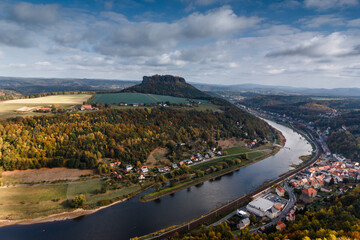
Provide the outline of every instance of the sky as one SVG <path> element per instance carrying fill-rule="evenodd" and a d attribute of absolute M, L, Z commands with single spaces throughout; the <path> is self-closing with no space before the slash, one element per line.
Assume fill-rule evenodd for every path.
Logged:
<path fill-rule="evenodd" d="M 247 83 L 319 88 L 360 87 L 360 0 L 279 0 L 275 1 L 245 0 L 74 0 L 55 1 L 51 0 L 34 0 L 28 1 L 0 0 L 0 76 L 18 77 L 85 78 L 131 80 L 141 80 L 143 75 L 166 74 L 181 76 L 191 82 L 228 85 Z"/>

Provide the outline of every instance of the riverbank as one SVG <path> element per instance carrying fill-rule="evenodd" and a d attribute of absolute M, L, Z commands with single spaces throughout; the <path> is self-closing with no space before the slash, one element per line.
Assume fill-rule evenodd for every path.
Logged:
<path fill-rule="evenodd" d="M 125 201 L 152 187 L 152 184 L 149 184 L 142 187 L 135 186 L 130 189 L 131 191 L 127 191 L 125 195 L 122 190 L 116 191 L 109 191 L 108 193 L 104 194 L 95 195 L 93 199 L 90 199 L 89 204 L 86 205 L 85 208 L 73 209 L 64 207 L 59 209 L 48 209 L 49 213 L 54 212 L 46 216 L 35 217 L 31 218 L 15 219 L 0 219 L 0 227 L 12 225 L 28 225 L 38 223 L 52 222 L 57 221 L 61 221 L 70 219 L 74 219 L 83 216 L 88 215 L 117 204 Z M 36 209 L 41 207 L 38 201 L 37 203 L 33 203 L 27 204 L 28 206 L 24 204 L 20 204 L 20 207 L 34 208 Z M 108 199 L 111 203 L 107 205 L 103 206 L 98 206 L 98 199 Z M 56 203 L 56 201 L 46 201 L 41 204 L 45 208 L 49 207 L 48 204 Z M 66 201 L 66 200 L 61 203 L 58 205 L 64 206 Z M 13 208 L 17 206 L 13 204 L 7 208 Z M 7 207 L 7 205 L 0 205 L 1 208 Z M 34 187 L 39 187 L 42 185 L 38 185 Z M 9 187 L 10 189 L 17 187 Z M 50 185 L 46 185 L 47 188 Z M 114 196 L 111 198 L 109 197 Z"/>
<path fill-rule="evenodd" d="M 140 201 L 144 202 L 148 202 L 162 197 L 176 192 L 189 187 L 197 185 L 209 180 L 220 177 L 227 174 L 240 169 L 248 166 L 269 157 L 276 154 L 281 149 L 278 147 L 274 147 L 272 151 L 271 152 L 261 156 L 252 159 L 230 167 L 226 169 L 221 170 L 217 172 L 212 173 L 199 178 L 196 178 L 188 179 L 173 186 L 164 188 L 157 192 L 150 193 L 140 198 Z M 247 153 L 251 155 L 251 152 Z M 285 141 L 281 142 L 285 143 Z"/>
<path fill-rule="evenodd" d="M 169 238 L 175 234 L 183 234 L 191 230 L 195 229 L 199 226 L 203 224 L 208 224 L 213 221 L 220 216 L 228 213 L 233 211 L 242 205 L 247 204 L 247 202 L 251 201 L 253 197 L 259 195 L 264 191 L 274 186 L 279 184 L 285 180 L 310 166 L 315 163 L 321 154 L 321 150 L 318 142 L 314 142 L 313 155 L 309 155 L 312 157 L 305 164 L 301 164 L 298 168 L 291 170 L 281 175 L 277 178 L 270 181 L 266 181 L 260 186 L 254 190 L 249 193 L 235 199 L 230 202 L 212 210 L 205 214 L 200 216 L 180 225 L 175 225 L 159 231 L 144 235 L 136 239 L 149 239 L 153 240 Z M 304 155 L 298 157 L 304 160 L 310 156 Z"/>

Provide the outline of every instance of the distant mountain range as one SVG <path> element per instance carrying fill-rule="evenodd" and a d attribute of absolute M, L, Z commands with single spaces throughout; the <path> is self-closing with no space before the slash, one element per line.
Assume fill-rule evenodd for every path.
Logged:
<path fill-rule="evenodd" d="M 0 90 L 9 90 L 17 92 L 26 95 L 48 92 L 55 92 L 78 91 L 118 91 L 123 89 L 140 83 L 140 81 L 115 80 L 95 79 L 82 79 L 60 78 L 26 78 L 4 77 L 0 77 Z"/>
<path fill-rule="evenodd" d="M 249 84 L 227 85 L 215 85 L 201 84 L 193 83 L 192 85 L 203 91 L 222 91 L 245 92 L 255 92 L 261 94 L 284 95 L 292 95 L 296 94 L 316 96 L 324 96 L 333 97 L 337 96 L 350 97 L 360 97 L 360 88 L 336 88 L 332 89 L 318 88 L 302 88 L 283 86 L 276 86 L 253 84 Z"/>
<path fill-rule="evenodd" d="M 81 91 L 119 91 L 123 89 L 128 88 L 141 83 L 141 81 L 131 80 L 117 80 L 95 79 L 56 78 L 27 78 L 5 77 L 0 77 L 0 90 L 11 90 L 26 95 L 47 92 Z M 251 92 L 259 94 L 284 95 L 294 95 L 294 94 L 330 97 L 340 96 L 347 97 L 360 97 L 360 88 L 336 88 L 332 89 L 318 88 L 301 88 L 282 86 L 276 86 L 253 84 L 221 85 L 192 83 L 190 84 L 201 91 L 214 92 L 224 91 L 241 92 Z M 146 86 L 151 88 L 151 83 L 147 83 Z"/>

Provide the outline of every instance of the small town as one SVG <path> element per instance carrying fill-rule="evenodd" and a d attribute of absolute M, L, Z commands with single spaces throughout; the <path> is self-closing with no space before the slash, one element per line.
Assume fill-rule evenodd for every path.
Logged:
<path fill-rule="evenodd" d="M 233 232 L 240 234 L 240 230 L 248 228 L 251 233 L 262 232 L 272 227 L 278 230 L 282 230 L 286 229 L 286 223 L 290 221 L 295 221 L 297 212 L 303 213 L 305 208 L 316 208 L 319 202 L 324 201 L 334 195 L 340 195 L 352 189 L 360 179 L 360 167 L 359 163 L 346 158 L 340 154 L 335 153 L 331 153 L 324 140 L 327 136 L 327 131 L 322 132 L 318 129 L 314 129 L 311 122 L 309 123 L 301 121 L 311 132 L 316 132 L 319 137 L 318 141 L 323 151 L 318 160 L 300 172 L 286 179 L 279 184 L 268 189 L 253 197 L 252 201 L 213 224 L 216 225 L 223 222 L 227 222 Z M 260 110 L 261 114 L 269 115 L 284 122 L 288 122 L 295 125 L 299 120 L 269 112 L 264 112 Z M 253 111 L 251 108 L 242 107 L 249 111 Z"/>

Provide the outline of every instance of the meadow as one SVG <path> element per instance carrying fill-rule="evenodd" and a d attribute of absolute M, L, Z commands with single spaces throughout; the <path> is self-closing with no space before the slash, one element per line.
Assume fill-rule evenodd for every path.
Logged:
<path fill-rule="evenodd" d="M 152 94 L 132 93 L 107 93 L 105 94 L 97 94 L 91 101 L 92 103 L 103 104 L 117 104 L 121 103 L 132 104 L 136 103 L 141 104 L 139 103 L 150 104 L 156 104 L 160 102 L 181 103 L 188 103 L 188 100 L 184 98 L 175 97 Z"/>
<path fill-rule="evenodd" d="M 90 180 L 77 182 L 53 184 L 33 185 L 21 185 L 5 187 L 0 187 L 0 220 L 14 220 L 31 219 L 48 216 L 54 214 L 72 211 L 75 209 L 69 207 L 68 201 L 79 194 L 84 194 L 86 197 L 86 209 L 92 209 L 98 207 L 98 202 L 105 199 L 109 199 L 111 201 L 117 201 L 135 193 L 142 189 L 139 185 L 135 185 L 114 190 L 110 190 L 103 194 L 98 194 L 96 193 L 102 186 L 104 182 L 98 178 L 94 180 Z"/>

